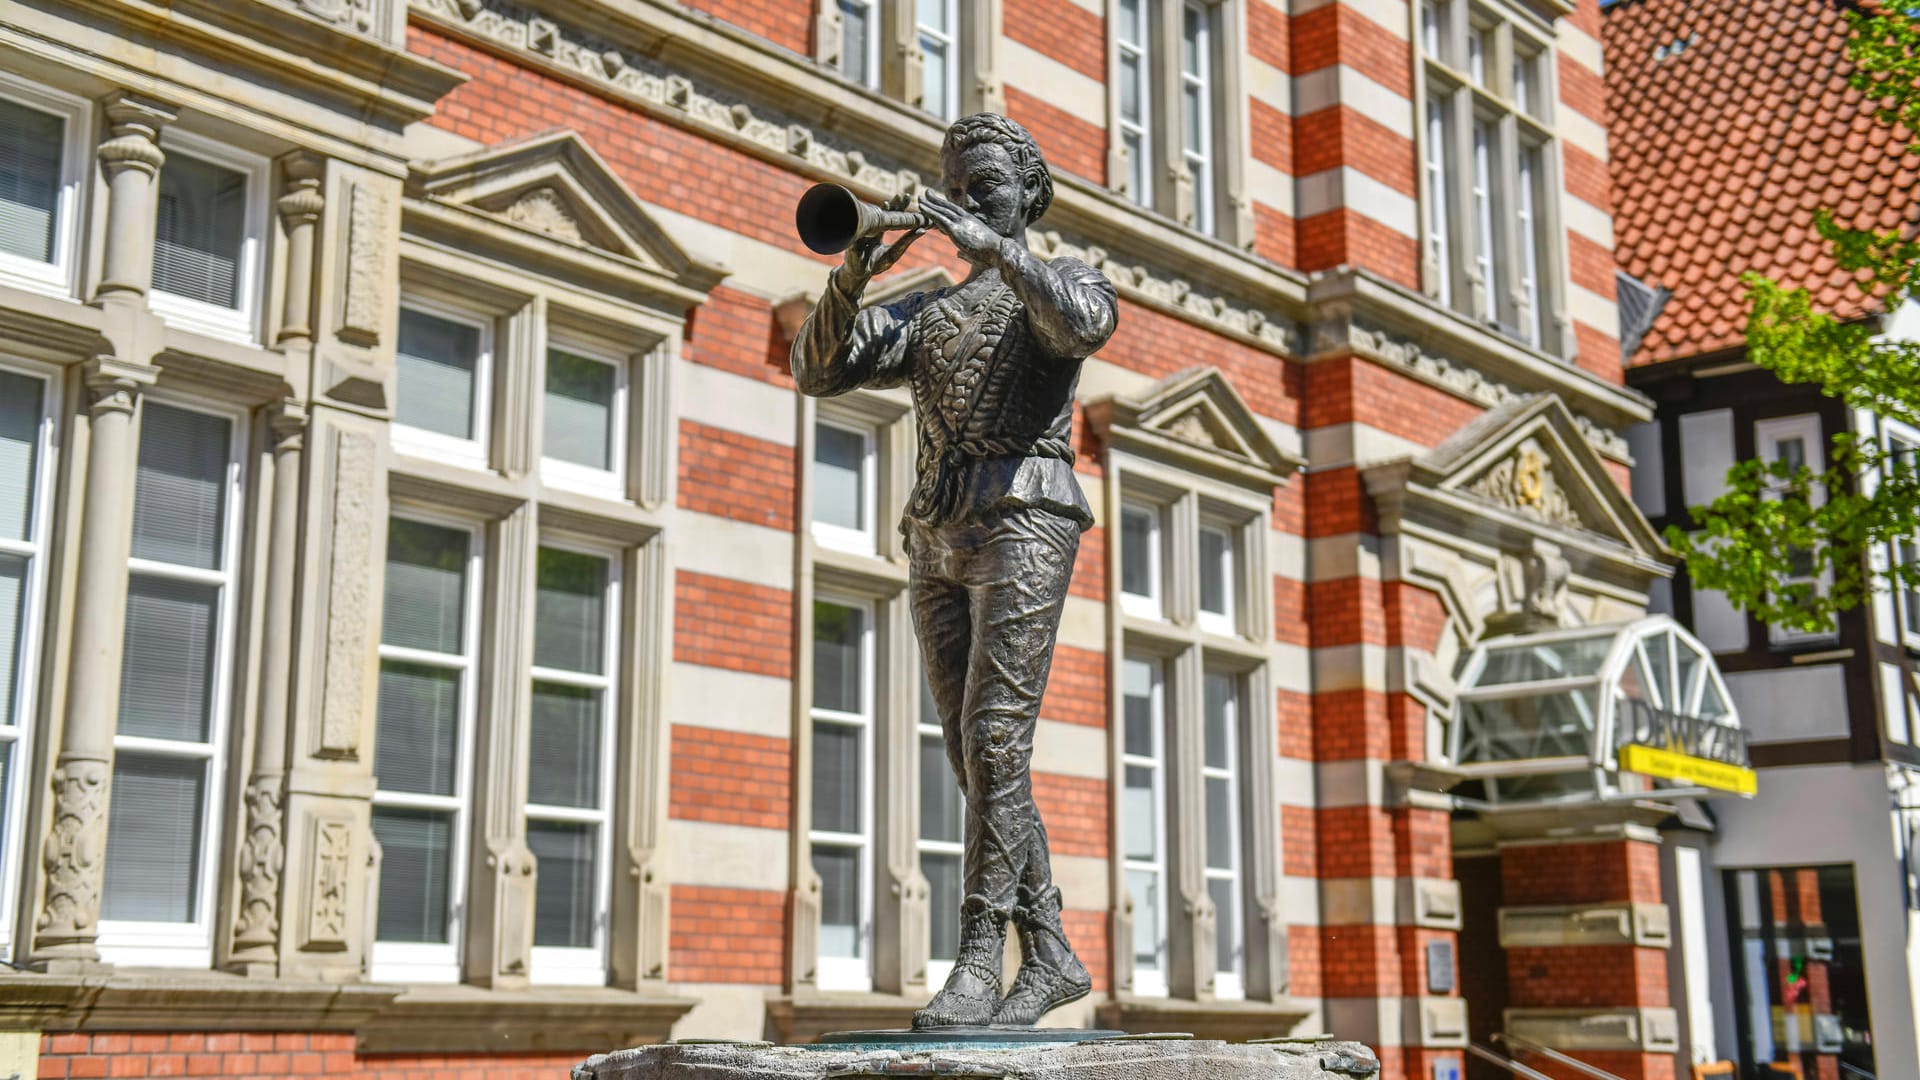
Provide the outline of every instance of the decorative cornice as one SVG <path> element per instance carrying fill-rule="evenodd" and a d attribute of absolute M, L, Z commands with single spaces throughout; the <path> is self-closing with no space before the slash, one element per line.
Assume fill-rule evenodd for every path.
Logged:
<path fill-rule="evenodd" d="M 921 174 L 843 146 L 816 129 L 693 82 L 684 75 L 659 68 L 592 36 L 500 0 L 411 0 L 415 11 L 494 46 L 529 53 L 534 61 L 563 69 L 568 75 L 629 101 L 651 115 L 698 129 L 757 156 L 844 184 L 876 200 L 920 190 Z M 1278 355 L 1294 356 L 1295 335 L 1292 322 L 1222 296 L 1201 292 L 1186 280 L 1114 257 L 1102 247 L 1049 231 L 1032 235 L 1033 250 L 1043 258 L 1073 255 L 1106 274 L 1123 297 L 1202 325 Z"/>

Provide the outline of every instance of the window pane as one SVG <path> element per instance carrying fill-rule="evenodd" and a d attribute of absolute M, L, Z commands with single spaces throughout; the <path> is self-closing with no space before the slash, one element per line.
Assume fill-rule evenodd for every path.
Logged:
<path fill-rule="evenodd" d="M 378 940 L 391 942 L 442 943 L 449 942 L 449 886 L 451 875 L 453 816 L 449 813 L 376 807 L 371 818 L 374 835 L 382 850 L 377 934 Z"/>
<path fill-rule="evenodd" d="M 1237 680 L 1233 675 L 1217 672 L 1208 672 L 1204 680 L 1204 759 L 1206 767 L 1212 769 L 1230 769 L 1233 763 L 1231 759 L 1233 713 L 1237 702 Z"/>
<path fill-rule="evenodd" d="M 397 396 L 395 421 L 401 424 L 462 439 L 473 438 L 481 332 L 477 326 L 445 319 L 420 311 L 402 308 L 397 346 Z"/>
<path fill-rule="evenodd" d="M 1120 0 L 1119 8 L 1118 33 L 1119 39 L 1126 44 L 1137 46 L 1143 42 L 1142 23 L 1143 0 Z"/>
<path fill-rule="evenodd" d="M 1197 74 L 1202 72 L 1203 59 L 1202 54 L 1205 39 L 1206 15 L 1204 11 L 1192 5 L 1186 5 L 1183 12 L 1182 53 L 1182 71 L 1186 74 Z"/>
<path fill-rule="evenodd" d="M 203 569 L 220 569 L 225 502 L 232 429 L 228 419 L 148 401 L 142 408 L 140 445 L 136 477 L 135 506 L 131 552 L 133 557 Z"/>
<path fill-rule="evenodd" d="M 175 759 L 119 751 L 114 762 L 102 917 L 111 920 L 191 923 L 196 917 L 205 764 L 201 761 Z"/>
<path fill-rule="evenodd" d="M 862 653 L 866 614 L 863 610 L 829 602 L 816 602 L 814 620 L 813 704 L 815 708 L 850 713 L 864 713 L 865 703 L 862 682 Z"/>
<path fill-rule="evenodd" d="M 868 40 L 873 31 L 870 22 L 870 10 L 867 4 L 856 0 L 839 0 L 842 17 L 842 48 L 841 57 L 843 74 L 850 80 L 863 84 L 869 81 L 868 61 Z"/>
<path fill-rule="evenodd" d="M 613 365 L 557 350 L 549 350 L 547 362 L 543 456 L 608 471 L 614 467 L 613 430 L 617 374 Z"/>
<path fill-rule="evenodd" d="M 812 828 L 817 831 L 856 834 L 864 832 L 861 800 L 863 781 L 862 745 L 863 733 L 860 729 L 839 724 L 815 722 L 813 726 L 813 757 Z"/>
<path fill-rule="evenodd" d="M 129 582 L 118 726 L 119 734 L 202 743 L 208 739 L 220 588 L 135 574 Z"/>
<path fill-rule="evenodd" d="M 942 736 L 922 735 L 920 739 L 921 821 L 921 839 L 959 843 L 963 841 L 964 802 L 950 763 Z"/>
<path fill-rule="evenodd" d="M 539 551 L 534 660 L 536 666 L 593 674 L 603 673 L 606 667 L 606 605 L 609 565 L 602 557 L 542 547 Z"/>
<path fill-rule="evenodd" d="M 599 778 L 601 762 L 602 690 L 534 681 L 532 691 L 529 802 L 541 805 L 592 808 L 599 807 Z"/>
<path fill-rule="evenodd" d="M 19 667 L 21 662 L 24 633 L 26 579 L 29 561 L 18 556 L 0 555 L 0 725 L 15 725 L 21 718 L 15 716 L 16 692 L 20 684 Z"/>
<path fill-rule="evenodd" d="M 66 125 L 62 118 L 7 100 L 0 100 L 0 252 L 40 262 L 52 262 L 61 175 L 61 157 Z"/>
<path fill-rule="evenodd" d="M 961 856 L 950 854 L 921 854 L 922 871 L 929 884 L 929 903 L 931 960 L 950 961 L 957 958 L 960 929 L 960 912 L 964 890 Z"/>
<path fill-rule="evenodd" d="M 384 599 L 382 643 L 454 655 L 463 653 L 462 619 L 466 585 L 465 575 L 470 535 L 461 530 L 400 519 L 390 521 Z"/>
<path fill-rule="evenodd" d="M 225 308 L 239 308 L 239 278 L 244 243 L 247 177 L 242 173 L 168 149 L 160 176 L 153 288 Z"/>
<path fill-rule="evenodd" d="M 864 485 L 868 438 L 862 433 L 819 423 L 815 428 L 813 520 L 820 523 L 853 530 L 867 530 Z"/>
<path fill-rule="evenodd" d="M 1129 193 L 1134 202 L 1145 206 L 1149 197 L 1145 156 L 1145 140 L 1140 134 L 1129 132 L 1123 136 L 1123 141 L 1128 151 Z"/>
<path fill-rule="evenodd" d="M 1229 778 L 1209 777 L 1205 781 L 1206 821 L 1206 866 L 1210 869 L 1233 870 L 1237 862 L 1233 846 L 1234 800 L 1233 782 Z"/>
<path fill-rule="evenodd" d="M 527 845 L 537 861 L 534 945 L 542 947 L 591 948 L 594 944 L 597 829 L 594 825 L 529 821 L 527 828 Z"/>
<path fill-rule="evenodd" d="M 916 17 L 919 24 L 938 30 L 950 32 L 952 28 L 948 24 L 950 0 L 917 0 L 916 9 Z"/>
<path fill-rule="evenodd" d="M 1156 515 L 1154 511 L 1138 507 L 1125 507 L 1122 513 L 1122 591 L 1133 595 L 1150 597 L 1157 596 L 1158 582 L 1154 580 L 1155 553 L 1152 548 L 1157 540 Z"/>
<path fill-rule="evenodd" d="M 1133 903 L 1132 917 L 1134 960 L 1136 971 L 1154 972 L 1160 969 L 1158 944 L 1159 934 L 1160 891 L 1158 874 L 1146 871 L 1128 871 L 1126 875 L 1128 891 Z"/>
<path fill-rule="evenodd" d="M 42 380 L 0 370 L 0 539 L 28 540 L 32 518 L 34 481 L 44 385 Z M 5 147 L 0 144 L 0 181 L 4 180 Z"/>
<path fill-rule="evenodd" d="M 857 958 L 861 956 L 859 869 L 860 857 L 858 850 L 815 845 L 812 851 L 812 865 L 822 882 L 819 954 L 824 957 Z"/>
<path fill-rule="evenodd" d="M 947 43 L 922 35 L 919 40 L 923 54 L 923 109 L 943 119 L 949 115 L 950 104 L 948 100 L 948 71 L 950 63 Z"/>
<path fill-rule="evenodd" d="M 1218 972 L 1230 973 L 1238 971 L 1238 946 L 1241 930 L 1233 880 L 1215 878 L 1208 881 L 1208 891 L 1216 912 L 1216 968 Z"/>
<path fill-rule="evenodd" d="M 1122 678 L 1123 688 L 1124 753 L 1135 756 L 1155 757 L 1153 731 L 1153 695 L 1155 679 L 1154 665 L 1145 661 L 1128 659 L 1123 662 Z"/>
<path fill-rule="evenodd" d="M 1231 547 L 1228 532 L 1215 528 L 1202 528 L 1199 532 L 1200 578 L 1200 610 L 1211 613 L 1225 615 L 1231 612 L 1229 600 Z"/>
<path fill-rule="evenodd" d="M 1126 766 L 1125 771 L 1125 787 L 1123 791 L 1123 834 L 1125 859 L 1150 861 L 1156 858 L 1158 813 L 1155 770 L 1138 766 Z"/>
<path fill-rule="evenodd" d="M 458 746 L 460 695 L 460 672 L 451 670 L 389 660 L 382 662 L 378 695 L 376 755 L 374 765 L 378 786 L 384 790 L 434 795 L 453 795 Z"/>
<path fill-rule="evenodd" d="M 1120 115 L 1123 120 L 1138 124 L 1142 114 L 1142 76 L 1141 72 L 1142 58 L 1136 54 L 1123 51 L 1119 63 L 1120 93 Z"/>

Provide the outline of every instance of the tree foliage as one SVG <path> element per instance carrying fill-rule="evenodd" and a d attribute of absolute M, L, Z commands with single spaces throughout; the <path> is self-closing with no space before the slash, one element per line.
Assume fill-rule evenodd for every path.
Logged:
<path fill-rule="evenodd" d="M 1863 604 L 1877 588 L 1920 588 L 1920 560 L 1910 546 L 1920 535 L 1920 453 L 1865 431 L 1834 434 L 1823 462 L 1745 460 L 1728 471 L 1726 491 L 1708 506 L 1691 508 L 1695 531 L 1669 526 L 1666 540 L 1682 556 L 1694 586 L 1723 591 L 1733 603 L 1769 623 L 1813 632 L 1831 627 L 1837 614 Z M 1743 277 L 1751 307 L 1746 333 L 1749 360 L 1788 383 L 1811 384 L 1850 407 L 1920 428 L 1920 342 L 1886 340 L 1874 321 L 1817 310 L 1806 288 L 1790 288 L 1751 272 Z M 1920 17 L 1909 13 L 1849 14 L 1850 85 L 1867 96 L 1877 120 L 1920 134 Z M 1859 310 L 1893 312 L 1908 300 L 1920 299 L 1920 240 L 1909 230 L 1882 232 L 1849 228 L 1822 209 L 1814 224 L 1860 295 Z M 1891 543 L 1896 554 L 1891 560 L 1876 555 Z M 1909 148 L 1920 154 L 1920 137 Z"/>

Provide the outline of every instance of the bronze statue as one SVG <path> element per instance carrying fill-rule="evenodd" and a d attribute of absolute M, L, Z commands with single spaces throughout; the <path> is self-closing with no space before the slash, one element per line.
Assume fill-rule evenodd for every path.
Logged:
<path fill-rule="evenodd" d="M 829 192 L 799 219 L 818 251 L 852 241 L 792 348 L 792 372 L 803 394 L 833 396 L 861 387 L 909 386 L 918 419 L 917 479 L 901 524 L 910 557 L 910 602 L 934 700 L 967 809 L 961 942 L 952 974 L 932 1001 L 914 1016 L 914 1028 L 989 1024 L 1033 1025 L 1045 1012 L 1087 995 L 1091 979 L 1063 933 L 1045 831 L 1033 801 L 1029 773 L 1033 738 L 1079 538 L 1093 518 L 1072 470 L 1071 413 L 1081 361 L 1106 343 L 1116 326 L 1116 291 L 1098 271 L 1073 258 L 1043 262 L 1029 251 L 1024 234 L 1052 201 L 1052 183 L 1038 147 L 1023 127 L 999 114 L 976 114 L 953 123 L 942 145 L 942 191 L 922 193 L 916 214 L 903 196 L 876 212 Z M 859 299 L 871 278 L 896 264 L 909 245 L 932 228 L 945 233 L 972 270 L 959 285 L 863 308 Z M 1000 995 L 1004 936 L 1010 918 L 1020 935 L 1023 961 L 1009 992 Z M 889 243 L 882 231 L 909 228 Z"/>

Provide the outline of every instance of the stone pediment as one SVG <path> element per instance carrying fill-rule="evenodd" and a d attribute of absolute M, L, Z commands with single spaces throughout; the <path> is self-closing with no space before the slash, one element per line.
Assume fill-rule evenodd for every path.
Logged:
<path fill-rule="evenodd" d="M 726 273 L 722 268 L 699 263 L 662 230 L 609 166 L 576 132 L 557 129 L 414 167 L 409 191 L 440 206 L 468 211 L 546 241 L 607 256 L 704 291 Z"/>
<path fill-rule="evenodd" d="M 1226 474 L 1271 486 L 1282 483 L 1303 464 L 1302 459 L 1280 448 L 1235 389 L 1216 368 L 1193 368 L 1167 377 L 1139 396 L 1111 396 L 1087 403 L 1087 415 L 1095 431 L 1114 445 L 1133 444 L 1132 448 L 1174 457 L 1189 467 Z"/>
<path fill-rule="evenodd" d="M 1612 542 L 1645 559 L 1662 559 L 1666 550 L 1657 533 L 1617 483 L 1557 395 L 1538 394 L 1516 399 L 1481 415 L 1439 446 L 1419 457 L 1369 468 L 1368 486 L 1389 517 L 1404 513 L 1407 500 L 1428 494 L 1461 514 L 1497 514 L 1518 530 L 1563 532 Z"/>

